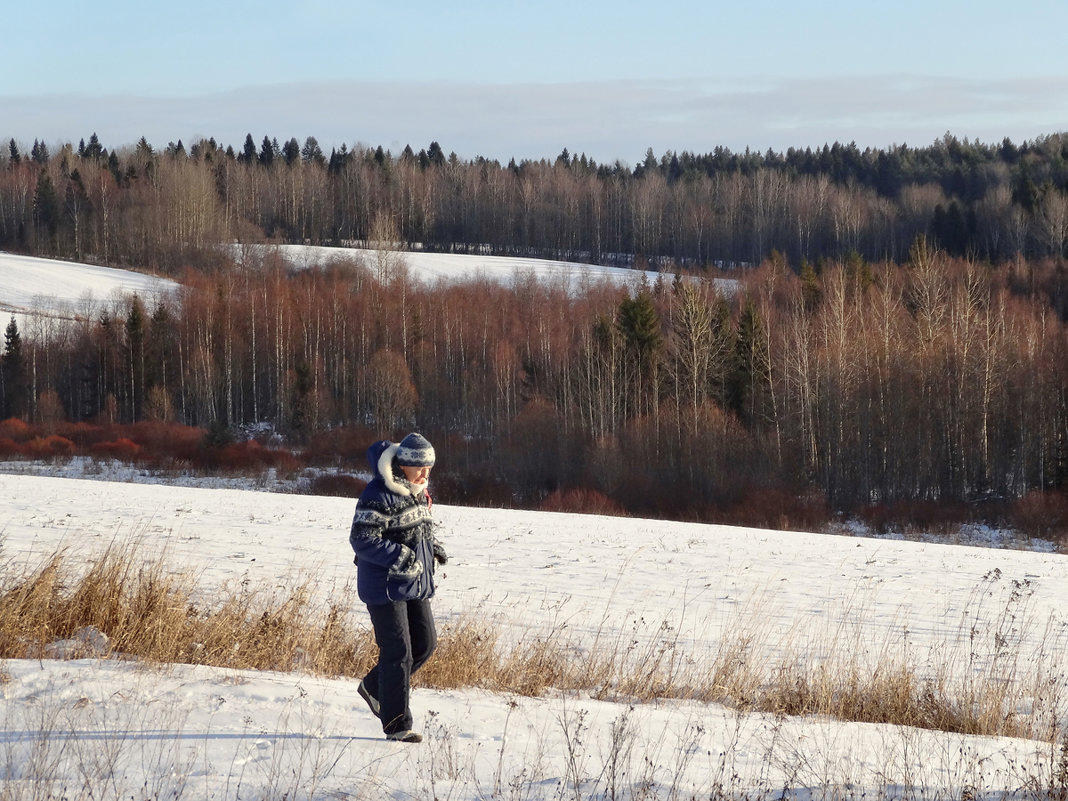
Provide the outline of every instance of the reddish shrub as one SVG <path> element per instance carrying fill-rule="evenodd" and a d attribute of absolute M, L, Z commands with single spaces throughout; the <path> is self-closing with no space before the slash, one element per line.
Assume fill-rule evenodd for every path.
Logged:
<path fill-rule="evenodd" d="M 430 482 L 430 493 L 436 501 L 460 505 L 508 508 L 514 502 L 514 492 L 510 484 L 504 481 L 483 475 L 478 475 L 468 478 L 460 479 L 453 475 L 442 473 L 433 473 Z"/>
<path fill-rule="evenodd" d="M 314 495 L 339 497 L 358 498 L 366 486 L 367 482 L 346 474 L 323 474 L 315 477 L 312 481 L 310 487 L 310 493 Z"/>
<path fill-rule="evenodd" d="M 28 442 L 36 433 L 35 429 L 31 426 L 18 418 L 9 418 L 0 422 L 0 437 L 6 437 L 16 442 L 23 443 Z"/>
<path fill-rule="evenodd" d="M 575 488 L 566 490 L 557 490 L 549 494 L 538 507 L 540 511 L 576 513 L 615 516 L 627 516 L 626 512 L 620 504 L 611 498 L 596 490 L 581 488 Z"/>
<path fill-rule="evenodd" d="M 292 473 L 300 468 L 300 461 L 288 450 L 267 448 L 255 440 L 229 444 L 221 448 L 202 447 L 199 453 L 199 463 L 207 467 L 242 475 L 250 475 L 258 473 L 267 468 L 273 468 L 282 473 Z"/>
<path fill-rule="evenodd" d="M 894 531 L 909 533 L 914 532 L 926 532 L 950 535 L 958 530 L 960 526 L 972 521 L 974 517 L 973 511 L 967 504 L 947 499 L 939 500 L 908 499 L 889 503 L 874 505 L 861 510 L 858 516 L 869 528 L 879 533 L 887 533 Z"/>
<path fill-rule="evenodd" d="M 304 448 L 304 457 L 309 464 L 345 464 L 363 466 L 365 462 L 365 455 L 369 445 L 385 436 L 365 426 L 355 425 L 336 428 L 314 434 Z"/>
<path fill-rule="evenodd" d="M 823 497 L 812 494 L 800 494 L 794 491 L 776 488 L 761 488 L 748 491 L 742 500 L 727 511 L 727 522 L 736 525 L 779 530 L 820 531 L 832 516 Z"/>
<path fill-rule="evenodd" d="M 0 436 L 0 458 L 13 458 L 22 455 L 23 448 L 9 437 L 4 436 Z"/>
<path fill-rule="evenodd" d="M 94 445 L 98 443 L 116 439 L 112 431 L 113 427 L 109 425 L 104 426 L 81 422 L 76 423 L 66 423 L 61 425 L 57 433 L 72 441 L 80 449 L 88 450 Z"/>
<path fill-rule="evenodd" d="M 99 458 L 108 458 L 126 462 L 135 462 L 143 450 L 141 446 L 126 438 L 121 438 L 115 441 L 97 443 L 91 446 L 89 451 L 92 456 Z"/>
<path fill-rule="evenodd" d="M 157 464 L 165 464 L 173 461 L 194 462 L 204 437 L 204 430 L 194 427 L 160 421 L 144 421 L 122 427 L 124 436 L 141 446 L 143 450 L 141 458 Z"/>
<path fill-rule="evenodd" d="M 49 459 L 59 457 L 71 457 L 75 451 L 74 443 L 63 437 L 56 435 L 52 435 L 45 437 L 36 437 L 26 444 L 24 453 L 31 458 Z"/>
<path fill-rule="evenodd" d="M 1063 492 L 1049 492 L 1033 491 L 1014 502 L 1008 513 L 1009 525 L 1015 530 L 1028 537 L 1038 537 L 1063 541 L 1068 535 L 1068 496 Z"/>

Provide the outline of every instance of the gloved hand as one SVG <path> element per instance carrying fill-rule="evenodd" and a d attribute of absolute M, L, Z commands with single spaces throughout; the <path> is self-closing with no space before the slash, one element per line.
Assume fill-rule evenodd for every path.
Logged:
<path fill-rule="evenodd" d="M 388 570 L 388 576 L 395 579 L 412 580 L 420 576 L 423 571 L 423 564 L 419 562 L 411 548 L 404 545 L 400 545 L 401 552 L 397 560 Z"/>
<path fill-rule="evenodd" d="M 447 565 L 448 557 L 443 547 L 436 541 L 433 542 L 433 550 L 435 561 L 441 565 Z"/>

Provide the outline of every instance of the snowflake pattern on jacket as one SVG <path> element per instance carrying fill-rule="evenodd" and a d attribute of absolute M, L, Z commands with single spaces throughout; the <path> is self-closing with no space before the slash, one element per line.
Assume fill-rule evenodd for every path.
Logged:
<path fill-rule="evenodd" d="M 399 601 L 426 600 L 434 597 L 434 560 L 445 563 L 445 552 L 434 536 L 430 497 L 424 488 L 414 492 L 411 484 L 394 474 L 393 461 L 399 446 L 386 439 L 372 444 L 367 453 L 374 477 L 364 490 L 357 503 L 349 537 L 357 566 L 357 589 L 360 600 L 368 604 L 376 605 Z"/>

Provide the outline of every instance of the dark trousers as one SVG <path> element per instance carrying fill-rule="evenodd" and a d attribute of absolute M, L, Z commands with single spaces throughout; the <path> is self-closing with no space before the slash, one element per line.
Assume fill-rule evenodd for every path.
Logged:
<path fill-rule="evenodd" d="M 437 637 L 429 601 L 403 601 L 380 605 L 367 605 L 379 651 L 379 660 L 364 679 L 365 686 L 379 701 L 383 731 L 388 734 L 411 729 L 413 721 L 409 706 L 410 678 L 427 660 L 435 650 Z"/>

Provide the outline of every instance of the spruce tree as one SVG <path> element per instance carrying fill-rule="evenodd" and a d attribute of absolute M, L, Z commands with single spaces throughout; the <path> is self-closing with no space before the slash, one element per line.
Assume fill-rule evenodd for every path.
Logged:
<path fill-rule="evenodd" d="M 5 343 L 0 372 L 2 379 L 0 383 L 0 408 L 5 418 L 22 416 L 24 412 L 25 380 L 21 338 L 15 318 L 12 316 L 5 332 Z"/>
<path fill-rule="evenodd" d="M 248 164 L 253 164 L 256 160 L 256 148 L 255 143 L 250 133 L 247 133 L 241 153 L 238 157 L 238 161 Z"/>
<path fill-rule="evenodd" d="M 746 300 L 739 319 L 735 344 L 733 366 L 728 387 L 728 400 L 730 407 L 745 423 L 751 423 L 757 419 L 759 394 L 767 379 L 770 367 L 765 330 L 759 311 L 752 300 Z"/>
<path fill-rule="evenodd" d="M 282 148 L 282 155 L 287 166 L 292 166 L 299 160 L 301 152 L 300 146 L 295 137 L 287 141 Z"/>
<path fill-rule="evenodd" d="M 263 140 L 258 158 L 260 165 L 269 168 L 273 163 L 275 153 L 275 149 L 274 145 L 269 137 L 265 136 Z"/>
<path fill-rule="evenodd" d="M 624 298 L 617 310 L 616 326 L 622 337 L 625 351 L 628 355 L 626 362 L 628 375 L 624 380 L 635 382 L 631 385 L 635 393 L 636 411 L 639 415 L 647 408 L 654 406 L 656 398 L 659 360 L 663 343 L 659 315 L 651 294 L 643 288 L 632 298 Z M 645 403 L 646 399 L 650 402 L 649 407 Z"/>
<path fill-rule="evenodd" d="M 53 244 L 59 224 L 59 201 L 52 181 L 47 172 L 41 170 L 38 180 L 34 196 L 33 206 L 34 222 L 38 230 L 46 232 L 48 236 L 48 247 Z"/>
<path fill-rule="evenodd" d="M 325 156 L 317 140 L 314 136 L 308 136 L 301 150 L 301 156 L 304 161 L 309 163 L 313 163 L 319 166 L 323 166 L 326 162 Z"/>
<path fill-rule="evenodd" d="M 83 157 L 89 159 L 96 161 L 102 160 L 107 157 L 107 152 L 101 145 L 97 134 L 95 132 L 90 135 L 89 143 L 85 147 Z"/>
<path fill-rule="evenodd" d="M 31 153 L 31 159 L 36 163 L 47 164 L 50 158 L 49 152 L 47 147 L 43 142 L 39 142 L 35 138 Z"/>

